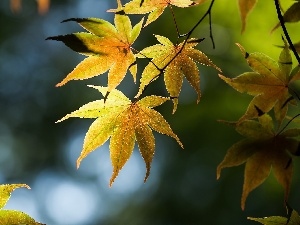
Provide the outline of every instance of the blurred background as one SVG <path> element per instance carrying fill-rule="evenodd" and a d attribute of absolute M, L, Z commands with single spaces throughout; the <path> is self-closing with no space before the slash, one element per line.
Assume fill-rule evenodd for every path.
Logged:
<path fill-rule="evenodd" d="M 28 0 L 22 2 L 22 9 L 18 12 L 11 10 L 9 0 L 0 1 L 0 183 L 27 183 L 32 190 L 19 189 L 14 192 L 6 208 L 20 210 L 27 213 L 38 221 L 51 225 L 225 225 L 239 224 L 249 225 L 258 223 L 247 220 L 247 216 L 258 217 L 277 215 L 286 216 L 283 201 L 283 191 L 272 174 L 266 182 L 250 194 L 246 203 L 246 211 L 240 209 L 240 199 L 242 191 L 244 166 L 224 169 L 220 179 L 216 181 L 216 168 L 223 158 L 228 148 L 242 138 L 234 129 L 218 122 L 219 119 L 235 121 L 244 113 L 251 97 L 237 92 L 220 80 L 216 70 L 200 65 L 202 98 L 197 106 L 195 92 L 185 81 L 182 89 L 178 111 L 172 116 L 172 104 L 168 103 L 156 109 L 162 113 L 186 148 L 182 150 L 172 138 L 156 134 L 156 151 L 149 180 L 144 185 L 145 166 L 137 148 L 110 189 L 108 185 L 112 170 L 109 155 L 109 142 L 90 154 L 82 163 L 80 169 L 76 169 L 75 162 L 81 151 L 84 135 L 93 120 L 70 119 L 62 123 L 54 123 L 60 118 L 90 101 L 103 98 L 98 92 L 86 86 L 87 84 L 107 85 L 107 74 L 84 81 L 72 81 L 60 88 L 55 88 L 55 84 L 61 81 L 84 57 L 58 42 L 44 40 L 49 37 L 83 30 L 75 23 L 60 23 L 63 19 L 83 17 L 99 17 L 113 23 L 113 13 L 106 13 L 107 9 L 116 8 L 116 2 L 109 0 L 52 0 L 49 10 L 43 14 L 38 12 L 36 1 Z M 249 21 L 245 32 L 241 35 L 241 24 L 236 1 L 216 1 L 212 13 L 213 25 L 213 34 L 216 46 L 213 50 L 209 36 L 209 26 L 207 18 L 193 33 L 193 37 L 206 38 L 197 47 L 205 53 L 222 69 L 225 76 L 233 77 L 250 70 L 235 44 L 240 42 L 249 52 L 260 51 L 277 60 L 280 50 L 273 45 L 281 45 L 281 29 L 277 30 L 271 34 L 271 30 L 277 23 L 276 11 L 272 1 L 258 1 L 258 5 L 249 17 Z M 157 43 L 152 34 L 164 35 L 176 42 L 176 29 L 169 9 L 157 21 L 143 29 L 140 37 L 133 47 L 140 50 L 145 47 Z M 181 34 L 189 31 L 208 8 L 209 1 L 201 6 L 188 9 L 173 8 Z M 294 180 L 291 190 L 290 205 L 299 211 L 299 166 L 300 162 L 296 158 Z M 118 88 L 132 98 L 136 93 L 139 85 L 135 85 L 128 75 Z M 162 79 L 158 79 L 149 88 L 145 94 L 154 94 L 167 95 Z M 299 24 L 288 25 L 292 39 L 299 42 Z M 134 25 L 140 20 L 141 16 L 132 16 Z M 147 61 L 141 61 L 138 77 Z M 285 1 L 282 6 L 286 9 L 293 1 Z"/>

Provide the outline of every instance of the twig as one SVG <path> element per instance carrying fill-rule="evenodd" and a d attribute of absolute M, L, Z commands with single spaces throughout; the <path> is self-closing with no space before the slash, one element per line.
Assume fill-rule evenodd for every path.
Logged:
<path fill-rule="evenodd" d="M 212 41 L 214 49 L 215 47 L 214 40 L 212 35 L 211 20 L 211 14 L 213 5 L 215 1 L 216 0 L 212 0 L 208 9 L 206 12 L 194 26 L 188 33 L 180 35 L 180 37 L 187 37 L 186 40 L 189 38 L 190 38 L 191 35 L 194 31 L 205 18 L 208 14 L 209 17 L 210 37 Z"/>
<path fill-rule="evenodd" d="M 276 134 L 279 135 L 280 135 L 292 121 L 299 116 L 300 116 L 300 114 L 298 114 L 296 115 L 288 121 L 288 123 Z"/>
<path fill-rule="evenodd" d="M 281 13 L 280 7 L 279 0 L 274 0 L 276 8 L 279 21 L 284 33 L 287 40 L 291 49 L 297 60 L 299 65 L 300 65 L 300 57 L 296 50 L 296 49 L 291 40 L 287 30 L 285 26 L 284 18 L 283 17 Z"/>

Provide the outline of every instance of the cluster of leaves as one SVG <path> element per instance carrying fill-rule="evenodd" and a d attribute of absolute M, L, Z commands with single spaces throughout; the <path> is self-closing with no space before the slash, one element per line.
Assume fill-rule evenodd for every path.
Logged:
<path fill-rule="evenodd" d="M 280 55 L 278 62 L 261 53 L 247 53 L 242 46 L 238 45 L 240 48 L 248 64 L 253 71 L 244 73 L 235 78 L 230 78 L 220 75 L 221 79 L 238 91 L 244 93 L 254 96 L 245 113 L 238 121 L 230 124 L 234 126 L 237 131 L 246 138 L 230 147 L 224 159 L 219 165 L 217 169 L 217 178 L 219 178 L 222 169 L 228 167 L 237 166 L 246 162 L 244 177 L 243 194 L 242 192 L 241 206 L 244 210 L 246 199 L 249 193 L 263 182 L 269 175 L 272 167 L 276 178 L 283 187 L 285 191 L 285 201 L 287 201 L 291 183 L 292 173 L 292 156 L 299 156 L 299 146 L 300 128 L 287 129 L 281 126 L 285 118 L 290 104 L 296 104 L 295 97 L 289 93 L 293 91 L 290 85 L 292 82 L 300 79 L 300 70 L 298 65 L 292 71 L 292 58 L 287 43 L 285 42 L 285 46 Z M 272 109 L 275 122 L 268 114 Z"/>
<path fill-rule="evenodd" d="M 85 29 L 85 32 L 79 32 L 66 35 L 54 36 L 46 39 L 60 41 L 75 51 L 87 57 L 56 86 L 62 86 L 72 80 L 82 80 L 91 78 L 108 72 L 107 85 L 103 86 L 87 85 L 101 92 L 103 99 L 90 102 L 62 118 L 58 122 L 74 117 L 95 119 L 88 130 L 85 137 L 82 151 L 77 160 L 77 169 L 85 157 L 90 153 L 110 139 L 110 156 L 113 168 L 113 172 L 110 181 L 110 187 L 121 170 L 132 154 L 136 142 L 146 165 L 145 182 L 148 178 L 155 150 L 155 139 L 152 131 L 167 135 L 175 139 L 183 149 L 183 145 L 168 123 L 160 113 L 152 108 L 162 105 L 169 100 L 173 101 L 173 114 L 176 111 L 184 77 L 188 81 L 197 94 L 197 104 L 201 97 L 199 69 L 197 63 L 211 67 L 222 73 L 221 69 L 216 66 L 204 53 L 195 48 L 203 39 L 191 38 L 191 34 L 208 14 L 211 21 L 210 15 L 214 0 L 212 0 L 208 10 L 204 15 L 188 33 L 184 35 L 178 33 L 178 37 L 185 40 L 173 42 L 169 39 L 160 35 L 155 35 L 158 44 L 139 50 L 134 49 L 133 45 L 144 28 L 159 18 L 167 7 L 176 7 L 185 8 L 202 4 L 208 0 L 133 0 L 124 5 L 118 0 L 118 8 L 107 10 L 114 13 L 114 24 L 100 18 L 71 18 L 62 22 L 76 22 Z M 291 83 L 300 79 L 299 65 L 292 70 L 292 57 L 288 48 L 294 47 L 299 52 L 299 43 L 292 44 L 287 37 L 289 44 L 285 42 L 278 63 L 262 53 L 247 53 L 241 45 L 238 46 L 253 72 L 246 72 L 233 79 L 220 75 L 221 79 L 238 91 L 254 96 L 245 113 L 237 122 L 224 122 L 233 126 L 245 138 L 232 146 L 228 151 L 224 159 L 217 168 L 217 178 L 219 178 L 223 168 L 237 166 L 246 163 L 244 184 L 241 202 L 242 210 L 250 192 L 261 184 L 268 176 L 272 167 L 279 183 L 285 188 L 285 202 L 288 198 L 293 170 L 292 157 L 299 155 L 299 145 L 300 129 L 296 128 L 288 129 L 282 125 L 287 115 L 289 105 L 296 104 L 295 95 L 299 98 L 291 88 Z M 0 224 L 39 224 L 22 212 L 0 209 Z M 135 83 L 139 81 L 139 89 L 134 99 L 130 100 L 117 88 L 129 71 Z M 162 75 L 169 97 L 151 95 L 142 97 L 147 87 Z M 249 218 L 264 224 L 299 224 L 299 216 L 294 210 L 289 218 L 277 217 L 270 217 L 266 219 Z M 245 30 L 247 16 L 254 7 L 258 0 L 238 0 L 242 23 L 242 31 Z M 300 22 L 300 1 L 298 0 L 283 14 L 283 23 Z M 30 187 L 22 185 L 0 185 L 1 209 L 5 205 L 13 189 L 21 187 Z M 137 78 L 137 67 L 139 58 L 146 58 L 150 62 L 143 70 L 139 80 Z M 146 19 L 142 18 L 134 27 L 131 22 L 129 14 L 136 14 L 147 15 Z M 50 0 L 38 0 L 39 10 L 43 13 L 49 5 Z M 21 7 L 21 0 L 11 0 L 12 8 L 16 11 Z M 278 23 L 273 30 L 277 29 L 282 23 Z M 273 112 L 273 118 L 267 113 Z"/>
<path fill-rule="evenodd" d="M 143 27 L 156 20 L 163 12 L 166 7 L 173 5 L 180 7 L 187 7 L 200 4 L 189 0 L 179 1 L 167 1 L 163 0 L 151 1 L 133 0 L 123 6 L 118 0 L 118 9 L 108 10 L 115 13 L 114 25 L 107 21 L 96 18 L 71 18 L 62 22 L 74 21 L 81 25 L 87 32 L 81 32 L 65 35 L 49 37 L 48 40 L 62 41 L 66 45 L 75 51 L 88 57 L 79 63 L 73 71 L 66 76 L 57 86 L 61 86 L 72 80 L 83 80 L 108 72 L 108 80 L 107 87 L 97 86 L 90 86 L 100 91 L 104 98 L 87 104 L 58 121 L 59 122 L 70 117 L 91 118 L 96 118 L 86 134 L 82 151 L 77 161 L 77 167 L 79 167 L 81 160 L 98 147 L 102 145 L 110 138 L 110 156 L 113 167 L 113 173 L 110 181 L 111 185 L 124 165 L 131 156 L 136 141 L 146 165 L 146 170 L 145 182 L 149 174 L 155 147 L 155 140 L 151 130 L 156 131 L 174 138 L 183 149 L 182 144 L 161 114 L 152 108 L 160 105 L 171 99 L 174 104 L 173 112 L 175 114 L 184 76 L 197 93 L 199 102 L 201 94 L 200 89 L 200 78 L 197 63 L 212 67 L 221 72 L 219 68 L 211 62 L 205 54 L 195 48 L 202 39 L 198 39 L 186 37 L 183 42 L 174 44 L 168 38 L 159 35 L 155 36 L 159 43 L 153 46 L 147 47 L 140 51 L 135 50 L 132 46 L 138 37 Z M 138 58 L 147 58 L 150 62 L 144 69 L 142 73 L 138 92 L 133 100 L 128 99 L 122 92 L 116 89 L 126 75 L 128 70 L 132 73 L 134 82 L 136 82 L 137 62 Z M 165 84 L 169 97 L 155 96 L 149 96 L 141 97 L 148 85 L 156 80 L 159 76 L 163 76 Z M 133 27 L 128 14 L 145 14 L 150 13 L 145 23 L 143 19 Z"/>
<path fill-rule="evenodd" d="M 23 184 L 7 184 L 3 185 L 0 185 L 0 223 L 1 225 L 14 224 L 24 224 L 37 225 L 41 225 L 43 224 L 37 222 L 32 218 L 28 215 L 20 211 L 12 210 L 7 210 L 3 209 L 5 206 L 11 195 L 11 194 L 15 189 L 23 187 L 30 189 L 29 185 Z"/>

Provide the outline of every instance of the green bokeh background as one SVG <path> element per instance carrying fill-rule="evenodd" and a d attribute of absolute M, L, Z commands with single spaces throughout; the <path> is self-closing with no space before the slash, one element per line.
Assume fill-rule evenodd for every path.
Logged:
<path fill-rule="evenodd" d="M 240 207 L 244 166 L 224 170 L 220 179 L 216 181 L 216 168 L 231 145 L 242 138 L 232 129 L 217 120 L 237 120 L 245 111 L 251 97 L 237 92 L 220 80 L 217 73 L 214 69 L 199 65 L 202 95 L 200 103 L 196 105 L 196 95 L 191 87 L 185 82 L 179 99 L 180 104 L 176 113 L 172 115 L 172 104 L 168 103 L 158 108 L 167 120 L 184 145 L 184 151 L 171 138 L 156 134 L 157 144 L 152 173 L 147 183 L 142 184 L 144 169 L 141 158 L 137 168 L 142 174 L 138 179 L 132 178 L 133 174 L 122 171 L 123 180 L 130 179 L 139 184 L 133 193 L 126 193 L 126 187 L 121 197 L 115 196 L 115 185 L 120 189 L 129 183 L 116 183 L 111 189 L 107 188 L 111 171 L 104 183 L 99 184 L 98 180 L 103 173 L 97 170 L 94 176 L 85 176 L 75 169 L 75 161 L 79 154 L 84 135 L 92 121 L 88 120 L 73 119 L 59 124 L 54 124 L 58 119 L 88 102 L 102 97 L 96 92 L 86 87 L 86 84 L 105 85 L 107 81 L 106 74 L 96 78 L 79 82 L 73 81 L 60 88 L 54 88 L 55 84 L 62 80 L 83 58 L 59 42 L 44 41 L 46 37 L 80 31 L 80 27 L 73 23 L 59 24 L 62 20 L 72 17 L 100 17 L 112 22 L 113 14 L 104 12 L 109 8 L 117 7 L 115 1 L 93 0 L 78 1 L 52 0 L 49 12 L 44 15 L 37 15 L 35 1 L 23 1 L 23 10 L 16 15 L 9 10 L 9 1 L 1 1 L 0 8 L 0 183 L 27 183 L 32 189 L 31 200 L 19 201 L 20 209 L 26 212 L 27 202 L 34 202 L 36 211 L 31 215 L 48 224 L 67 224 L 51 217 L 43 204 L 39 200 L 37 177 L 41 177 L 44 171 L 51 171 L 53 177 L 60 175 L 80 184 L 88 183 L 92 185 L 98 195 L 105 194 L 105 198 L 92 216 L 82 224 L 117 225 L 201 225 L 258 224 L 252 221 L 247 220 L 247 216 L 258 217 L 277 215 L 285 215 L 283 200 L 283 191 L 272 174 L 266 182 L 249 195 L 244 212 Z M 207 17 L 191 36 L 206 39 L 197 46 L 211 58 L 213 62 L 221 68 L 225 76 L 233 77 L 250 70 L 235 43 L 241 43 L 248 52 L 263 52 L 276 60 L 281 50 L 274 45 L 282 45 L 280 28 L 270 33 L 278 21 L 274 4 L 271 0 L 259 1 L 254 11 L 250 14 L 245 32 L 241 35 L 241 24 L 236 1 L 216 1 L 212 11 L 213 33 L 216 49 L 212 49 Z M 173 41 L 177 40 L 176 31 L 170 10 L 168 8 L 160 19 L 144 29 L 134 47 L 138 50 L 157 42 L 152 34 L 167 36 Z M 188 9 L 173 8 L 180 32 L 186 33 L 208 9 L 209 1 L 201 6 Z M 290 205 L 299 211 L 299 160 L 296 158 L 294 179 L 291 190 Z M 66 144 L 79 136 L 80 140 L 73 151 L 74 163 L 69 165 L 63 155 Z M 138 88 L 129 75 L 118 88 L 130 97 L 134 96 Z M 148 87 L 146 94 L 154 94 L 167 95 L 161 78 Z M 287 24 L 293 42 L 299 41 L 299 24 Z M 282 5 L 285 10 L 294 1 L 283 1 Z M 92 153 L 90 157 L 101 158 L 103 153 Z M 138 78 L 146 61 L 141 60 L 139 70 Z M 141 17 L 132 15 L 133 23 L 137 23 Z M 299 111 L 295 107 L 292 116 Z M 91 192 L 88 186 L 84 191 Z M 135 163 L 129 160 L 128 164 Z"/>

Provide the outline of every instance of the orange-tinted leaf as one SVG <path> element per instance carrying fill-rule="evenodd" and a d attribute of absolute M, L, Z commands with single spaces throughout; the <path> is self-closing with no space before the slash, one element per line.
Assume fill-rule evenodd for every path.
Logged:
<path fill-rule="evenodd" d="M 165 8 L 169 6 L 170 5 L 172 5 L 183 8 L 191 6 L 198 4 L 197 3 L 190 0 L 133 0 L 126 4 L 125 3 L 124 9 L 125 13 L 130 14 L 145 14 L 150 13 L 146 22 L 145 25 L 146 26 L 153 22 L 164 12 Z M 108 10 L 111 12 L 115 12 L 117 10 Z"/>
<path fill-rule="evenodd" d="M 87 132 L 85 137 L 82 151 L 77 161 L 77 167 L 79 167 L 82 160 L 90 153 L 102 145 L 110 138 L 110 156 L 113 167 L 113 173 L 110 182 L 110 187 L 131 155 L 134 148 L 135 141 L 137 141 L 140 152 L 145 162 L 147 171 L 146 170 L 145 182 L 149 175 L 154 152 L 155 142 L 152 130 L 156 131 L 174 138 L 182 148 L 183 147 L 178 137 L 174 133 L 167 122 L 160 113 L 152 109 L 152 108 L 160 105 L 170 99 L 158 96 L 147 96 L 137 101 L 132 102 L 121 92 L 115 89 L 107 96 L 109 89 L 110 88 L 98 86 L 89 86 L 98 90 L 102 95 L 107 97 L 106 101 L 99 100 L 88 103 L 77 110 L 67 115 L 57 122 L 62 121 L 71 117 L 88 118 L 96 118 Z"/>
<path fill-rule="evenodd" d="M 223 168 L 241 165 L 242 163 L 246 163 L 245 169 L 243 191 L 241 201 L 241 206 L 244 210 L 246 200 L 250 192 L 260 185 L 268 176 L 272 167 L 275 176 L 279 183 L 283 186 L 285 193 L 285 201 L 287 201 L 292 177 L 293 168 L 291 155 L 299 155 L 298 149 L 299 145 L 300 129 L 288 129 L 283 132 L 276 134 L 273 127 L 273 122 L 269 115 L 265 114 L 260 117 L 258 121 L 250 120 L 246 120 L 235 124 L 237 131 L 247 138 L 241 141 L 240 141 L 229 148 L 226 155 L 217 168 L 217 178 L 219 179 L 221 172 Z"/>
<path fill-rule="evenodd" d="M 227 78 L 222 75 L 219 75 L 224 81 L 238 91 L 247 93 L 255 97 L 253 99 L 250 103 L 246 112 L 239 120 L 239 122 L 247 119 L 256 118 L 265 113 L 267 113 L 274 107 L 276 120 L 281 124 L 286 114 L 291 96 L 289 92 L 289 85 L 293 78 L 292 79 L 291 73 L 292 59 L 286 43 L 285 41 L 285 46 L 280 55 L 278 63 L 273 60 L 269 57 L 261 53 L 246 53 L 244 49 L 239 45 L 242 52 L 246 59 L 248 64 L 254 72 L 247 72 L 242 74 L 235 78 Z"/>
<path fill-rule="evenodd" d="M 257 1 L 258 0 L 239 0 L 239 7 L 240 13 L 242 24 L 242 32 L 244 32 L 246 26 L 246 22 L 247 18 L 248 15 L 255 5 Z"/>
<path fill-rule="evenodd" d="M 142 20 L 132 28 L 131 22 L 128 16 L 119 14 L 115 14 L 115 26 L 104 20 L 96 18 L 74 18 L 66 20 L 63 22 L 74 21 L 78 23 L 90 33 L 82 32 L 61 36 L 49 37 L 48 40 L 54 40 L 61 41 L 73 50 L 85 55 L 89 57 L 80 62 L 76 67 L 64 80 L 57 84 L 57 86 L 61 86 L 72 80 L 78 80 L 87 79 L 104 73 L 109 70 L 108 77 L 108 90 L 109 92 L 118 86 L 125 76 L 128 70 L 132 73 L 134 81 L 136 80 L 136 69 L 135 56 L 131 50 L 131 46 L 141 31 L 143 20 Z"/>
<path fill-rule="evenodd" d="M 143 49 L 138 55 L 138 57 L 143 57 L 152 58 L 152 60 L 145 68 L 142 74 L 139 90 L 137 97 L 141 95 L 146 86 L 153 81 L 157 79 L 160 74 L 164 72 L 164 79 L 167 91 L 174 100 L 174 108 L 173 112 L 175 112 L 179 95 L 182 87 L 183 77 L 185 77 L 198 94 L 197 102 L 199 102 L 201 94 L 200 89 L 200 79 L 198 67 L 195 62 L 212 67 L 220 71 L 220 69 L 210 61 L 206 55 L 200 51 L 194 48 L 197 44 L 196 42 L 192 42 L 196 39 L 191 39 L 186 42 L 175 45 L 167 38 L 162 36 L 156 35 L 156 37 L 160 44 L 154 45 Z"/>

